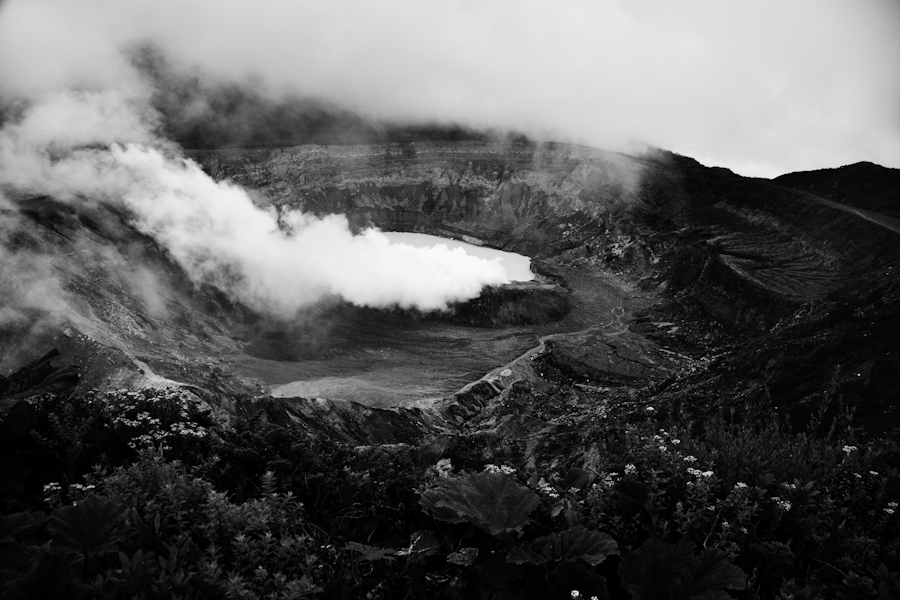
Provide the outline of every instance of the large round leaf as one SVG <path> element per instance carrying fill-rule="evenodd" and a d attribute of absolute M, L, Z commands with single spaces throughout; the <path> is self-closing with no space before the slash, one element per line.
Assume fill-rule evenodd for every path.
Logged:
<path fill-rule="evenodd" d="M 420 500 L 421 507 L 435 518 L 440 520 L 459 523 L 468 522 L 497 537 L 519 529 L 526 521 L 530 512 L 539 505 L 539 498 L 534 492 L 520 485 L 503 473 L 483 472 L 463 478 L 442 480 L 434 489 L 426 491 Z"/>
<path fill-rule="evenodd" d="M 76 505 L 59 508 L 52 514 L 49 528 L 55 535 L 53 542 L 55 546 L 80 552 L 99 553 L 115 550 L 119 525 L 123 524 L 125 516 L 123 506 L 106 498 L 95 496 L 90 496 Z"/>

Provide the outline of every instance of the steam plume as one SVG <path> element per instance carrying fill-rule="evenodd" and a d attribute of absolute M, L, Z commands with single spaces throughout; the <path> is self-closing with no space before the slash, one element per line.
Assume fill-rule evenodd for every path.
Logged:
<path fill-rule="evenodd" d="M 47 194 L 71 202 L 103 201 L 123 204 L 132 216 L 132 225 L 161 244 L 196 284 L 213 284 L 235 299 L 268 314 L 288 319 L 302 309 L 328 296 L 371 307 L 399 306 L 424 310 L 444 309 L 448 303 L 476 297 L 484 285 L 508 283 L 509 279 L 501 265 L 440 246 L 426 249 L 391 243 L 375 229 L 353 236 L 343 215 L 317 218 L 294 211 L 281 212 L 256 206 L 242 188 L 226 182 L 215 182 L 173 145 L 154 134 L 155 118 L 140 98 L 117 92 L 66 92 L 53 95 L 31 106 L 18 121 L 0 130 L 0 184 L 25 192 Z"/>

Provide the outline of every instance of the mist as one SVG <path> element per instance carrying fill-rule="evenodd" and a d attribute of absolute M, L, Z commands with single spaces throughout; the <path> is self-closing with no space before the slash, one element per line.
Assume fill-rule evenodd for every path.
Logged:
<path fill-rule="evenodd" d="M 318 218 L 298 212 L 256 206 L 245 190 L 231 183 L 213 181 L 197 164 L 183 157 L 177 146 L 153 133 L 158 121 L 144 100 L 114 92 L 68 92 L 52 93 L 25 110 L 20 119 L 6 125 L 0 133 L 0 184 L 21 194 L 46 194 L 73 204 L 111 203 L 125 209 L 134 228 L 154 239 L 197 285 L 212 285 L 258 312 L 285 319 L 324 299 L 336 298 L 361 306 L 414 308 L 425 311 L 446 309 L 449 303 L 475 298 L 484 286 L 510 282 L 499 262 L 484 260 L 445 246 L 421 248 L 392 243 L 376 229 L 353 235 L 344 216 Z"/>
<path fill-rule="evenodd" d="M 591 0 L 524 0 L 419 2 L 402 0 L 374 3 L 355 0 L 287 2 L 221 0 L 212 7 L 199 0 L 114 1 L 12 0 L 0 6 L 0 89 L 4 94 L 33 96 L 62 89 L 124 89 L 145 85 L 122 50 L 146 41 L 162 48 L 177 64 L 276 100 L 292 94 L 378 121 L 437 122 L 522 131 L 534 139 L 575 142 L 615 150 L 634 139 L 732 169 L 741 174 L 772 176 L 795 170 L 831 167 L 865 160 L 900 168 L 900 5 L 892 0 L 807 0 L 742 3 Z"/>
<path fill-rule="evenodd" d="M 564 0 L 555 4 L 526 0 L 367 3 L 358 0 L 248 3 L 226 0 L 210 5 L 201 1 L 13 0 L 0 3 L 0 186 L 21 194 L 46 194 L 69 203 L 113 203 L 127 211 L 134 227 L 156 240 L 197 285 L 213 285 L 256 310 L 285 319 L 326 298 L 338 298 L 361 306 L 436 309 L 476 296 L 484 286 L 508 282 L 501 266 L 443 248 L 424 249 L 392 245 L 376 230 L 353 236 L 342 216 L 323 218 L 257 206 L 241 187 L 210 179 L 180 148 L 313 143 L 365 143 L 439 134 L 451 139 L 525 135 L 534 140 L 566 141 L 628 151 L 639 140 L 749 175 L 770 175 L 868 160 L 900 168 L 900 36 L 900 5 L 884 0 L 847 3 L 828 0 L 766 1 L 740 6 L 699 0 L 675 6 L 662 1 Z"/>

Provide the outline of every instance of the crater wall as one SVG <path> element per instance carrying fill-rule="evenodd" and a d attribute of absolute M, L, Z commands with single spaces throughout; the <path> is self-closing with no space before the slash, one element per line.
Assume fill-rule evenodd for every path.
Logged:
<path fill-rule="evenodd" d="M 766 180 L 743 178 L 725 169 L 705 167 L 691 159 L 651 148 L 635 156 L 562 144 L 495 144 L 484 142 L 417 142 L 360 146 L 303 146 L 275 149 L 195 151 L 192 156 L 216 179 L 229 179 L 260 192 L 260 201 L 317 214 L 345 214 L 354 229 L 375 226 L 383 229 L 429 233 L 522 253 L 541 260 L 565 253 L 579 253 L 614 270 L 627 271 L 651 286 L 669 286 L 696 300 L 709 314 L 725 322 L 764 330 L 808 301 L 824 298 L 858 274 L 898 258 L 897 232 L 855 212 L 850 207 Z"/>

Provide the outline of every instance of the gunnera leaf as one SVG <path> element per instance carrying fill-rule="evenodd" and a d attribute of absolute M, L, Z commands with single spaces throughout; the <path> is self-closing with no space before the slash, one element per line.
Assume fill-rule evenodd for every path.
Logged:
<path fill-rule="evenodd" d="M 636 600 L 662 600 L 668 598 L 667 593 L 670 587 L 677 579 L 678 575 L 687 571 L 693 557 L 694 543 L 688 540 L 680 540 L 675 544 L 667 544 L 655 538 L 650 538 L 635 551 L 623 553 L 618 570 L 622 585 L 632 596 Z"/>
<path fill-rule="evenodd" d="M 478 549 L 473 547 L 465 547 L 448 555 L 447 560 L 448 563 L 460 566 L 471 566 L 475 564 L 479 553 Z"/>
<path fill-rule="evenodd" d="M 681 576 L 679 582 L 673 586 L 672 591 L 686 598 L 702 598 L 708 600 L 721 598 L 728 599 L 728 595 L 722 591 L 723 588 L 741 590 L 746 589 L 747 577 L 741 568 L 731 563 L 725 553 L 717 548 L 705 548 L 700 554 L 692 559 L 688 572 Z"/>
<path fill-rule="evenodd" d="M 531 549 L 520 546 L 513 546 L 508 553 L 506 559 L 507 563 L 522 564 L 528 564 L 537 565 L 545 563 L 548 559 L 541 554 L 533 551 Z"/>
<path fill-rule="evenodd" d="M 76 505 L 59 508 L 52 513 L 49 530 L 56 535 L 52 543 L 56 546 L 78 552 L 99 553 L 115 550 L 118 530 L 125 517 L 124 509 L 120 504 L 103 497 L 90 496 Z"/>
<path fill-rule="evenodd" d="M 21 512 L 8 515 L 0 515 L 0 542 L 10 542 L 14 540 L 19 539 L 36 529 L 45 522 L 47 517 L 43 513 L 37 512 Z"/>
<path fill-rule="evenodd" d="M 410 535 L 410 547 L 400 550 L 395 554 L 398 556 L 406 556 L 409 561 L 414 563 L 423 561 L 430 556 L 436 554 L 440 551 L 440 542 L 436 534 L 430 530 L 421 530 Z"/>
<path fill-rule="evenodd" d="M 19 573 L 26 573 L 30 571 L 40 551 L 38 546 L 19 543 L 6 543 L 0 542 L 0 580 L 4 571 Z"/>
<path fill-rule="evenodd" d="M 636 514 L 642 510 L 649 504 L 651 497 L 651 492 L 649 487 L 645 484 L 634 479 L 626 478 L 617 483 L 615 488 L 619 496 L 620 507 L 626 514 L 631 515 Z"/>
<path fill-rule="evenodd" d="M 539 505 L 539 498 L 534 492 L 520 485 L 503 473 L 483 472 L 463 478 L 441 480 L 435 488 L 425 492 L 420 499 L 420 505 L 436 519 L 457 523 L 468 522 L 497 537 L 518 530 L 526 521 L 531 511 Z"/>
<path fill-rule="evenodd" d="M 577 468 L 571 468 L 567 473 L 562 483 L 562 488 L 567 490 L 571 488 L 583 489 L 586 488 L 591 478 L 591 474 L 583 469 Z"/>
<path fill-rule="evenodd" d="M 380 560 L 386 560 L 393 561 L 395 552 L 394 550 L 362 544 L 354 541 L 347 543 L 347 548 L 358 555 L 359 560 L 363 561 L 374 562 Z"/>
<path fill-rule="evenodd" d="M 80 600 L 90 591 L 89 587 L 81 581 L 78 573 L 81 560 L 71 560 L 71 556 L 65 557 L 49 552 L 44 552 L 39 556 L 30 572 L 21 580 L 15 583 L 9 595 L 15 598 L 50 598 L 62 600 Z"/>
<path fill-rule="evenodd" d="M 681 540 L 675 544 L 668 544 L 651 537 L 637 551 L 625 553 L 622 557 L 618 572 L 623 585 L 635 600 L 687 600 L 692 599 L 715 600 L 730 598 L 722 589 L 746 589 L 746 574 L 738 567 L 730 563 L 725 553 L 715 548 L 707 548 L 695 557 L 693 541 Z"/>
<path fill-rule="evenodd" d="M 548 536 L 538 538 L 531 545 L 531 550 L 551 560 L 561 560 L 566 559 L 575 560 L 580 559 L 595 567 L 605 560 L 607 556 L 618 554 L 618 545 L 608 534 L 589 530 L 582 526 L 577 526 L 562 532 L 556 532 Z"/>

